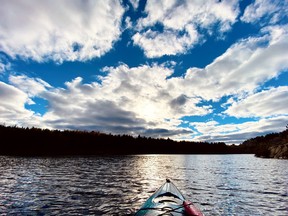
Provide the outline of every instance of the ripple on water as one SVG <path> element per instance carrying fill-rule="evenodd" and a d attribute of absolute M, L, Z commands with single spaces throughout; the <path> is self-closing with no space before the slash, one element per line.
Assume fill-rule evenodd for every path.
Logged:
<path fill-rule="evenodd" d="M 288 161 L 278 160 L 262 160 L 251 155 L 136 155 L 138 156 L 59 158 L 38 158 L 0 157 L 0 212 L 5 215 L 132 215 L 159 186 L 163 184 L 166 178 L 171 178 L 186 197 L 194 202 L 207 215 L 287 215 L 287 193 L 288 184 L 287 179 L 288 173 L 287 169 Z"/>

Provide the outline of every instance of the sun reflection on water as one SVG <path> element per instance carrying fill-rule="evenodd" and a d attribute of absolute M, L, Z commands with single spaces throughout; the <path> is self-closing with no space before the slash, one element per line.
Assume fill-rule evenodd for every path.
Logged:
<path fill-rule="evenodd" d="M 0 214 L 13 215 L 55 215 L 131 215 L 164 183 L 166 178 L 170 178 L 185 197 L 194 203 L 207 215 L 286 215 L 287 209 L 287 161 L 281 160 L 265 160 L 249 155 L 133 155 L 127 156 L 76 158 L 26 158 L 0 157 Z"/>
<path fill-rule="evenodd" d="M 156 155 L 143 155 L 139 156 L 136 164 L 138 172 L 138 178 L 140 182 L 142 188 L 140 196 L 143 202 L 150 196 L 164 183 L 167 178 L 171 179 L 179 188 L 179 189 L 183 187 L 183 181 L 185 176 L 185 172 L 184 165 L 185 161 L 182 155 L 173 155 L 173 160 L 171 160 L 171 156 L 167 155 L 160 155 L 154 154 Z"/>

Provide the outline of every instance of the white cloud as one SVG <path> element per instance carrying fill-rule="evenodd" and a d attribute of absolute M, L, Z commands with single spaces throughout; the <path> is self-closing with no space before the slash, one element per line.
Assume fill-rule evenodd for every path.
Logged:
<path fill-rule="evenodd" d="M 6 69 L 7 65 L 1 62 L 0 63 L 0 73 L 3 73 Z"/>
<path fill-rule="evenodd" d="M 147 65 L 131 68 L 126 65 L 121 65 L 117 67 L 108 67 L 103 69 L 108 75 L 101 77 L 101 84 L 97 83 L 92 83 L 86 84 L 82 83 L 82 78 L 78 77 L 70 82 L 66 82 L 66 88 L 61 88 L 53 89 L 42 96 L 49 102 L 49 108 L 47 113 L 43 116 L 43 120 L 51 127 L 60 128 L 78 128 L 98 130 L 115 133 L 123 133 L 135 135 L 139 134 L 149 136 L 177 137 L 191 132 L 191 130 L 176 127 L 181 123 L 178 118 L 192 113 L 196 115 L 204 115 L 212 111 L 207 107 L 198 107 L 199 98 L 182 95 L 175 95 L 173 91 L 173 85 L 167 81 L 167 77 L 171 75 L 173 71 L 160 65 L 147 66 Z"/>
<path fill-rule="evenodd" d="M 10 69 L 11 67 L 11 63 L 7 61 L 8 60 L 0 55 L 0 74 Z"/>
<path fill-rule="evenodd" d="M 51 1 L 23 0 L 18 1 L 1 1 L 0 14 L 0 51 L 4 52 L 14 58 L 18 56 L 22 58 L 30 58 L 37 61 L 43 61 L 52 60 L 60 62 L 68 60 L 69 61 L 79 60 L 83 61 L 96 57 L 100 57 L 111 49 L 114 42 L 118 39 L 121 32 L 120 28 L 122 16 L 125 9 L 121 6 L 120 1 L 115 0 L 103 1 L 97 1 L 89 0 L 85 1 L 73 0 Z"/>
<path fill-rule="evenodd" d="M 141 134 L 148 136 L 168 136 L 174 139 L 191 135 L 192 129 L 177 128 L 181 122 L 180 118 L 186 116 L 202 116 L 212 113 L 212 107 L 199 105 L 202 100 L 211 100 L 216 101 L 225 96 L 232 96 L 223 107 L 228 107 L 224 114 L 238 117 L 259 116 L 261 120 L 239 124 L 231 124 L 221 125 L 217 122 L 213 121 L 207 124 L 193 123 L 192 126 L 201 133 L 195 140 L 221 141 L 238 143 L 248 138 L 268 132 L 279 131 L 287 124 L 287 109 L 284 105 L 283 101 L 287 100 L 287 87 L 272 88 L 259 92 L 261 85 L 267 81 L 278 76 L 283 71 L 288 68 L 288 57 L 285 53 L 288 49 L 287 34 L 287 26 L 273 26 L 264 28 L 261 37 L 252 37 L 239 41 L 233 45 L 222 55 L 217 58 L 209 65 L 204 68 L 190 68 L 184 77 L 176 77 L 170 78 L 174 71 L 175 62 L 170 62 L 159 65 L 143 65 L 131 68 L 124 64 L 114 67 L 105 67 L 102 72 L 107 73 L 99 78 L 101 82 L 83 83 L 81 76 L 69 82 L 65 82 L 65 88 L 54 88 L 41 79 L 24 76 L 10 76 L 9 82 L 14 86 L 1 83 L 0 99 L 1 121 L 9 121 L 14 122 L 18 119 L 23 123 L 38 125 L 52 128 L 97 130 L 115 133 L 129 133 L 133 135 Z M 32 97 L 40 97 L 48 101 L 48 111 L 42 116 L 38 116 L 26 109 L 25 105 L 31 103 Z M 253 101 L 259 101 L 257 104 L 253 104 Z"/>
<path fill-rule="evenodd" d="M 204 1 L 190 0 L 180 2 L 176 0 L 162 1 L 156 0 L 152 0 L 147 2 L 145 10 L 148 16 L 144 18 L 139 21 L 139 26 L 144 27 L 148 27 L 153 25 L 159 22 L 165 26 L 165 27 L 177 30 L 184 29 L 187 24 L 193 23 L 198 26 L 205 28 L 209 27 L 217 22 L 221 22 L 221 24 L 228 22 L 232 24 L 235 22 L 239 12 L 238 1 L 227 1 L 219 2 L 212 0 L 208 1 Z"/>
<path fill-rule="evenodd" d="M 130 17 L 126 17 L 125 20 L 125 27 L 123 28 L 127 29 L 131 29 L 133 25 Z"/>
<path fill-rule="evenodd" d="M 190 26 L 191 27 L 186 27 L 186 33 L 182 36 L 178 36 L 178 33 L 170 30 L 166 30 L 166 31 L 160 34 L 157 32 L 149 30 L 143 33 L 136 33 L 132 38 L 135 44 L 139 45 L 139 46 L 144 48 L 144 52 L 147 57 L 150 58 L 160 57 L 164 55 L 175 55 L 181 53 L 185 53 L 198 39 L 198 34 L 194 27 Z"/>
<path fill-rule="evenodd" d="M 12 109 L 20 111 L 23 107 L 23 103 L 24 105 L 28 100 L 28 98 L 26 94 L 18 89 L 12 86 L 2 82 L 0 82 L 0 90 L 1 88 L 0 95 L 1 99 L 0 101 L 2 108 L 4 107 L 8 109 L 6 110 Z"/>
<path fill-rule="evenodd" d="M 160 57 L 164 55 L 175 55 L 180 53 L 184 53 L 196 44 L 196 43 L 201 42 L 202 36 L 196 29 L 201 29 L 211 34 L 216 24 L 218 28 L 216 34 L 221 34 L 226 31 L 230 30 L 232 24 L 235 22 L 239 12 L 238 3 L 236 0 L 219 2 L 215 1 L 194 1 L 190 0 L 182 1 L 172 0 L 166 1 L 152 0 L 147 2 L 145 10 L 147 17 L 143 18 L 138 21 L 137 27 L 139 31 L 133 36 L 134 44 L 140 46 L 144 51 L 147 57 Z M 156 31 L 151 29 L 155 24 L 159 24 L 163 26 L 164 31 Z"/>
<path fill-rule="evenodd" d="M 256 90 L 266 81 L 276 77 L 287 67 L 288 56 L 284 54 L 288 47 L 286 28 L 279 26 L 265 29 L 263 37 L 250 38 L 238 42 L 232 46 L 221 56 L 216 59 L 209 65 L 203 69 L 199 68 L 190 68 L 184 77 L 177 77 L 169 78 L 173 73 L 174 62 L 158 65 L 144 65 L 131 68 L 124 64 L 114 67 L 105 67 L 102 71 L 105 75 L 99 77 L 101 82 L 83 83 L 80 77 L 65 83 L 66 88 L 54 88 L 42 80 L 23 76 L 10 76 L 10 82 L 25 95 L 26 99 L 20 104 L 28 103 L 34 97 L 41 97 L 48 101 L 48 111 L 42 116 L 41 123 L 53 128 L 90 129 L 108 132 L 152 135 L 156 136 L 157 132 L 175 138 L 180 138 L 192 132 L 188 129 L 178 128 L 182 116 L 203 116 L 212 113 L 212 107 L 199 105 L 202 100 L 217 100 L 226 95 L 232 95 L 234 100 L 230 99 L 228 103 L 224 104 L 227 108 L 229 115 L 237 115 L 235 108 L 243 107 L 241 103 L 247 104 L 254 98 L 261 98 L 263 102 L 262 106 L 266 110 L 258 111 L 251 105 L 248 112 L 266 115 L 270 110 L 269 105 L 263 103 L 268 97 L 265 92 L 255 94 Z M 280 88 L 269 92 L 274 105 L 279 103 L 279 98 L 286 90 L 281 93 Z M 212 134 L 214 138 L 219 137 L 224 130 L 224 126 L 218 127 L 214 130 L 215 134 Z M 229 124 L 231 134 L 235 134 L 238 129 Z M 274 115 L 285 112 L 283 106 L 278 113 L 274 111 Z M 203 132 L 210 134 L 198 125 L 195 125 Z M 243 111 L 238 115 L 249 115 Z M 199 139 L 205 137 L 200 135 Z"/>
<path fill-rule="evenodd" d="M 24 75 L 20 75 L 16 76 L 11 75 L 10 77 L 9 75 L 9 80 L 11 84 L 24 92 L 30 97 L 36 96 L 47 90 L 47 88 L 51 88 L 51 86 L 46 82 L 38 78 L 30 78 Z"/>
<path fill-rule="evenodd" d="M 94 130 L 117 134 L 141 135 L 155 137 L 171 137 L 176 138 L 192 132 L 191 130 L 177 127 L 181 122 L 177 119 L 182 113 L 189 112 L 193 109 L 199 113 L 207 113 L 207 110 L 196 106 L 192 103 L 190 108 L 189 103 L 195 99 L 183 97 L 174 99 L 174 96 L 167 93 L 167 89 L 169 85 L 166 80 L 167 76 L 171 75 L 171 70 L 158 65 L 148 66 L 140 66 L 136 68 L 130 68 L 126 65 L 120 65 L 120 67 L 103 69 L 109 74 L 102 77 L 102 84 L 96 83 L 82 84 L 82 78 L 78 77 L 71 81 L 65 83 L 66 88 L 54 88 L 44 81 L 40 79 L 30 78 L 24 75 L 18 76 L 10 76 L 9 80 L 14 86 L 0 82 L 0 122 L 9 125 L 17 124 L 19 126 L 33 126 L 60 129 Z M 41 116 L 26 108 L 26 104 L 32 104 L 33 97 L 39 97 L 46 100 L 48 104 L 46 113 Z M 182 111 L 176 112 L 176 107 L 180 104 L 183 106 Z"/>
<path fill-rule="evenodd" d="M 201 135 L 197 136 L 192 140 L 196 141 L 202 141 L 204 140 L 212 142 L 225 142 L 231 144 L 237 144 L 241 143 L 247 139 L 248 139 L 274 132 L 281 131 L 285 130 L 285 126 L 287 125 L 288 115 L 284 115 L 282 116 L 278 116 L 266 118 L 263 118 L 257 121 L 250 121 L 238 124 L 221 124 L 215 121 L 203 123 L 204 122 L 199 122 L 191 123 L 195 128 Z"/>
<path fill-rule="evenodd" d="M 277 26 L 271 28 L 266 34 L 261 37 L 252 37 L 238 42 L 233 45 L 223 54 L 217 58 L 203 69 L 197 68 L 189 68 L 184 78 L 175 77 L 171 79 L 171 82 L 178 86 L 178 91 L 181 92 L 185 91 L 186 94 L 191 95 L 195 94 L 205 100 L 212 100 L 216 101 L 224 96 L 233 95 L 240 97 L 253 93 L 257 88 L 267 81 L 278 76 L 282 71 L 288 68 L 288 55 L 285 55 L 288 48 L 288 42 L 287 40 L 288 32 L 286 27 Z M 282 31 L 277 31 L 277 35 L 271 29 L 280 29 Z"/>
<path fill-rule="evenodd" d="M 29 103 L 29 99 L 28 95 L 23 92 L 15 87 L 2 82 L 0 82 L 0 123 L 3 124 L 9 125 L 28 126 L 37 126 L 41 127 L 40 120 L 39 116 L 33 112 L 25 108 L 25 104 Z"/>
<path fill-rule="evenodd" d="M 173 90 L 177 87 L 167 79 L 173 72 L 172 70 L 164 67 L 155 65 L 151 67 L 146 65 L 133 68 L 130 68 L 125 65 L 122 65 L 116 68 L 107 68 L 110 72 L 108 76 L 104 77 L 103 82 L 103 88 L 109 89 L 108 95 L 113 92 L 117 99 L 120 105 L 136 113 L 139 117 L 149 121 L 161 121 L 166 118 L 177 119 L 182 116 L 193 113 L 197 115 L 201 115 L 209 113 L 209 109 L 195 106 L 200 100 L 199 98 L 184 94 L 184 90 L 181 94 Z M 127 100 L 123 104 L 122 100 L 125 95 Z"/>
<path fill-rule="evenodd" d="M 240 117 L 267 117 L 279 115 L 288 115 L 288 108 L 287 104 L 288 98 L 288 87 L 286 86 L 276 88 L 272 88 L 268 90 L 264 90 L 258 93 L 249 96 L 239 101 L 233 103 L 224 113 L 231 116 Z"/>
<path fill-rule="evenodd" d="M 241 18 L 242 21 L 250 23 L 260 22 L 261 23 L 267 23 L 274 24 L 279 22 L 279 21 L 287 19 L 288 9 L 288 1 L 286 0 L 255 0 L 252 4 L 248 5 L 244 12 L 243 16 Z M 262 21 L 261 18 L 265 18 Z"/>
<path fill-rule="evenodd" d="M 194 68 L 189 69 L 183 78 L 167 78 L 172 76 L 174 63 L 158 65 L 146 65 L 130 68 L 124 64 L 114 67 L 107 67 L 103 69 L 105 76 L 100 77 L 101 82 L 83 83 L 80 77 L 65 83 L 66 88 L 54 88 L 42 80 L 23 76 L 10 76 L 10 81 L 15 87 L 7 86 L 14 91 L 6 95 L 21 95 L 20 99 L 12 99 L 19 102 L 18 106 L 22 107 L 20 111 L 34 117 L 38 120 L 38 124 L 51 128 L 89 129 L 115 133 L 129 133 L 133 135 L 141 134 L 148 136 L 164 136 L 176 139 L 191 135 L 192 130 L 177 127 L 182 122 L 178 119 L 184 116 L 201 116 L 212 113 L 212 107 L 198 105 L 201 100 L 216 100 L 226 95 L 233 95 L 242 99 L 237 102 L 231 99 L 224 106 L 228 106 L 226 114 L 237 116 L 235 109 L 246 105 L 250 113 L 258 113 L 265 116 L 268 112 L 272 112 L 270 106 L 264 103 L 269 97 L 275 108 L 283 94 L 287 96 L 287 88 L 281 87 L 253 95 L 256 89 L 264 82 L 278 75 L 283 68 L 287 68 L 287 56 L 283 55 L 287 49 L 286 30 L 277 31 L 273 28 L 266 31 L 264 36 L 259 38 L 250 38 L 236 43 L 222 55 L 204 69 Z M 216 121 L 208 124 L 192 124 L 199 132 L 205 134 L 193 139 L 198 140 L 239 142 L 258 134 L 272 131 L 279 128 L 283 121 L 274 116 L 287 112 L 282 106 L 273 113 L 273 117 L 262 119 L 258 122 L 252 122 L 236 125 L 219 125 Z M 48 111 L 40 118 L 36 118 L 31 111 L 25 109 L 25 104 L 38 95 L 48 101 Z M 264 102 L 259 104 L 263 107 L 262 113 L 249 104 L 251 100 L 260 100 Z M 10 110 L 6 107 L 2 115 Z M 266 61 L 260 63 L 260 57 Z M 246 115 L 244 111 L 238 115 Z M 2 109 L 8 105 L 1 105 Z M 23 118 L 18 118 L 24 122 Z M 269 128 L 269 123 L 273 124 Z"/>
<path fill-rule="evenodd" d="M 130 0 L 131 5 L 133 6 L 134 10 L 138 10 L 137 9 L 139 5 L 140 0 Z"/>

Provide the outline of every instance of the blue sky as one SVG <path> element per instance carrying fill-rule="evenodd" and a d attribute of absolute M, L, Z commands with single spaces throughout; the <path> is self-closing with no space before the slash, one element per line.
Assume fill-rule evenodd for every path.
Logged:
<path fill-rule="evenodd" d="M 283 131 L 288 123 L 288 36 L 288 0 L 250 0 L 224 0 L 220 1 L 172 0 L 124 0 L 90 1 L 72 0 L 54 1 L 22 0 L 18 1 L 2 0 L 0 11 L 0 124 L 57 129 L 97 130 L 105 133 L 138 135 L 179 140 L 205 141 L 233 143 L 240 143 L 249 138 L 273 132 Z"/>

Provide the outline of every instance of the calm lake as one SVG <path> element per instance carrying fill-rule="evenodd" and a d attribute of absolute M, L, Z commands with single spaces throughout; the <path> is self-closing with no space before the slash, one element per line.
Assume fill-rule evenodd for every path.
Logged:
<path fill-rule="evenodd" d="M 32 158 L 0 156 L 0 215 L 132 215 L 156 189 L 164 183 L 166 178 L 170 178 L 182 192 L 186 198 L 192 201 L 202 210 L 205 215 L 288 215 L 288 160 L 266 159 L 257 158 L 252 155 L 137 155 L 133 156 L 44 158 Z"/>

